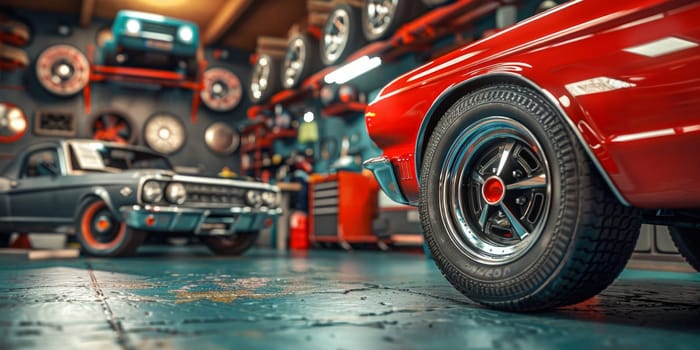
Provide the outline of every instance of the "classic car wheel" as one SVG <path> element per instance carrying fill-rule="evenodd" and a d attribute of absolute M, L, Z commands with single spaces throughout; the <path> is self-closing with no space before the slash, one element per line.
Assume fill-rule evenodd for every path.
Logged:
<path fill-rule="evenodd" d="M 534 91 L 516 85 L 493 85 L 466 95 L 456 102 L 440 120 L 429 140 L 421 171 L 420 214 L 430 251 L 442 272 L 455 287 L 472 300 L 496 308 L 522 311 L 543 309 L 576 303 L 591 297 L 609 285 L 621 271 L 632 252 L 640 227 L 640 217 L 636 210 L 622 205 L 613 196 L 576 139 L 553 107 Z"/>
<path fill-rule="evenodd" d="M 255 231 L 251 232 L 243 232 L 230 236 L 205 236 L 200 238 L 207 246 L 212 251 L 217 255 L 234 256 L 240 255 L 252 247 L 257 240 L 259 233 L 260 232 Z"/>
<path fill-rule="evenodd" d="M 364 41 L 361 32 L 358 28 L 361 24 L 361 17 L 360 10 L 348 4 L 340 4 L 331 11 L 323 28 L 322 36 L 320 44 L 321 58 L 324 65 L 329 66 L 337 64 L 341 62 L 349 55 L 360 47 Z"/>
<path fill-rule="evenodd" d="M 413 0 L 367 0 L 363 6 L 362 17 L 362 28 L 365 39 L 369 41 L 373 41 L 386 38 L 392 34 L 399 26 L 419 13 L 422 9 L 421 2 Z"/>
<path fill-rule="evenodd" d="M 676 246 L 681 254 L 685 259 L 695 270 L 700 272 L 700 230 L 696 229 L 680 227 L 669 227 L 670 234 Z"/>
<path fill-rule="evenodd" d="M 281 78 L 281 84 L 284 89 L 289 89 L 298 87 L 301 82 L 311 74 L 319 69 L 321 65 L 320 59 L 318 55 L 319 47 L 318 40 L 307 34 L 297 34 L 290 39 L 283 63 Z"/>
<path fill-rule="evenodd" d="M 249 98 L 252 103 L 263 103 L 280 89 L 280 60 L 276 57 L 265 54 L 259 54 L 251 73 L 251 80 L 248 89 L 248 94 Z"/>
<path fill-rule="evenodd" d="M 113 215 L 103 200 L 95 198 L 91 198 L 85 202 L 79 215 L 76 221 L 77 225 L 76 232 L 83 251 L 91 255 L 102 256 L 120 256 L 133 255 L 145 238 L 145 233 L 140 231 L 135 231 L 128 228 L 126 224 Z"/>

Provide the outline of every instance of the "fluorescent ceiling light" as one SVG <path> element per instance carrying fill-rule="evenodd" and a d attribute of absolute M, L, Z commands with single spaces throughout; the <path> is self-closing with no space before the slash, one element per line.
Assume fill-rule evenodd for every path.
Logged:
<path fill-rule="evenodd" d="M 324 78 L 325 84 L 331 84 L 333 83 L 342 84 L 351 80 L 381 65 L 382 62 L 380 57 L 373 57 L 363 56 L 345 65 L 326 75 Z"/>

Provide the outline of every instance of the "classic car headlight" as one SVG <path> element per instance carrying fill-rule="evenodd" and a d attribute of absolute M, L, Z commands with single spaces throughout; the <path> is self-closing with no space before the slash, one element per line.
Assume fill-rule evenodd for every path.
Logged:
<path fill-rule="evenodd" d="M 246 201 L 248 205 L 255 206 L 259 206 L 261 203 L 261 199 L 262 201 L 261 195 L 258 191 L 250 190 L 246 193 Z"/>
<path fill-rule="evenodd" d="M 166 185 L 165 196 L 166 200 L 172 203 L 177 204 L 182 204 L 186 201 L 187 197 L 187 192 L 185 186 L 181 183 L 174 182 Z"/>
<path fill-rule="evenodd" d="M 187 26 L 181 26 L 178 30 L 178 38 L 182 41 L 188 43 L 192 41 L 194 34 L 191 28 Z"/>
<path fill-rule="evenodd" d="M 136 34 L 140 32 L 141 28 L 141 24 L 138 20 L 134 19 L 128 19 L 125 24 L 127 32 L 131 34 Z"/>
<path fill-rule="evenodd" d="M 161 201 L 163 197 L 163 191 L 160 184 L 155 181 L 148 181 L 143 185 L 142 192 L 142 198 L 144 202 L 152 203 Z"/>
<path fill-rule="evenodd" d="M 271 192 L 267 191 L 262 193 L 262 200 L 265 205 L 269 207 L 276 207 L 278 204 L 278 197 L 275 192 Z"/>

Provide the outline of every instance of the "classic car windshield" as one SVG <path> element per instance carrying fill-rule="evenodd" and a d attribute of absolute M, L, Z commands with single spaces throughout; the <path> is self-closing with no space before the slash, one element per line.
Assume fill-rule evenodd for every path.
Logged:
<path fill-rule="evenodd" d="M 172 170 L 172 167 L 168 159 L 158 154 L 131 149 L 97 143 L 82 143 L 70 145 L 70 151 L 71 163 L 74 170 L 105 172 L 110 172 L 133 169 L 157 169 Z"/>

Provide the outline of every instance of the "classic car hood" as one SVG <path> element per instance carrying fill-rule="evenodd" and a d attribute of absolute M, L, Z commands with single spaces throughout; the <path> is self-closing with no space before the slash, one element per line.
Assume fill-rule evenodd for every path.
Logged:
<path fill-rule="evenodd" d="M 636 9 L 630 10 L 627 2 L 604 2 L 588 0 L 574 0 L 530 18 L 489 37 L 451 52 L 399 77 L 384 87 L 375 100 L 375 102 L 398 93 L 438 80 L 448 75 L 463 74 L 465 79 L 478 74 L 488 72 L 512 72 L 517 74 L 523 67 L 514 56 L 526 52 L 530 52 L 573 40 L 607 30 L 612 30 L 628 21 L 628 16 L 644 16 L 644 13 L 652 14 L 663 12 L 665 8 L 678 7 L 678 3 L 691 3 L 691 0 L 680 0 L 673 3 L 656 0 L 639 1 Z M 565 12 L 560 15 L 550 16 L 557 12 Z M 568 18 L 561 22 L 560 18 Z"/>

